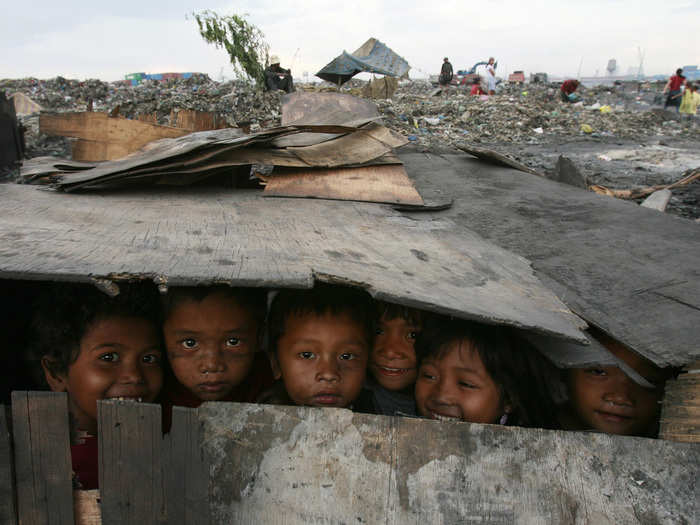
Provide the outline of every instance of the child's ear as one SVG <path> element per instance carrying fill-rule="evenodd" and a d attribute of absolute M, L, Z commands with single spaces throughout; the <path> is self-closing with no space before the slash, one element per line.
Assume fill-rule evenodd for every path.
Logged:
<path fill-rule="evenodd" d="M 277 357 L 276 353 L 271 352 L 268 355 L 274 379 L 278 381 L 281 377 L 281 371 Z"/>
<path fill-rule="evenodd" d="M 41 365 L 47 382 L 52 391 L 57 392 L 67 392 L 67 381 L 65 375 L 57 372 L 56 369 L 56 364 L 55 360 L 47 356 L 43 356 L 41 359 Z"/>

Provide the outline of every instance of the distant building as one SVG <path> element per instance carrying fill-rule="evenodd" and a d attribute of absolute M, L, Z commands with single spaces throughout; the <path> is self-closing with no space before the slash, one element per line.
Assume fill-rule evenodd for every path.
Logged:
<path fill-rule="evenodd" d="M 698 65 L 687 65 L 683 67 L 683 74 L 687 80 L 693 81 L 700 80 L 700 70 L 698 70 Z"/>

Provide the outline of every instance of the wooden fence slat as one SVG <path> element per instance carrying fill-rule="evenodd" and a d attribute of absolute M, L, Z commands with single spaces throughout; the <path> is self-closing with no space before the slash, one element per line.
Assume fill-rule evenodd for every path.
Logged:
<path fill-rule="evenodd" d="M 166 450 L 164 454 L 168 459 L 164 475 L 166 494 L 166 505 L 167 521 L 169 525 L 202 525 L 209 524 L 209 469 L 204 460 L 202 448 L 200 444 L 200 425 L 197 409 L 174 407 L 172 417 L 172 429 L 165 442 Z"/>
<path fill-rule="evenodd" d="M 70 442 L 67 395 L 63 393 L 45 392 L 12 392 L 13 428 L 17 491 L 17 509 L 19 521 L 22 525 L 42 525 L 47 524 L 74 525 L 72 485 L 72 470 L 70 454 Z"/>
<path fill-rule="evenodd" d="M 15 487 L 13 475 L 12 453 L 9 427 L 7 421 L 7 407 L 0 405 L 0 523 L 11 525 L 16 525 L 15 497 L 14 493 Z"/>
<path fill-rule="evenodd" d="M 162 436 L 161 431 L 161 410 L 159 405 L 110 400 L 98 401 L 99 453 L 99 464 L 102 518 L 103 525 L 130 523 L 148 524 L 163 522 Z"/>

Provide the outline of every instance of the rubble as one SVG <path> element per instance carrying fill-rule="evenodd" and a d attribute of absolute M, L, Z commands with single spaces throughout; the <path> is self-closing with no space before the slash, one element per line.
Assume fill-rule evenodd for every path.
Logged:
<path fill-rule="evenodd" d="M 660 184 L 676 179 L 684 168 L 674 165 L 674 153 L 662 160 L 635 166 L 633 158 L 621 160 L 613 158 L 610 150 L 616 147 L 635 148 L 651 146 L 662 149 L 697 143 L 700 138 L 700 119 L 681 121 L 676 114 L 662 109 L 661 84 L 632 82 L 608 87 L 580 88 L 581 103 L 569 104 L 560 102 L 557 83 L 500 84 L 496 96 L 470 96 L 465 87 L 450 87 L 447 94 L 430 97 L 434 87 L 429 80 L 401 80 L 391 98 L 375 100 L 387 127 L 401 134 L 420 148 L 433 151 L 476 145 L 505 153 L 541 172 L 553 171 L 560 153 L 569 157 L 592 183 L 623 187 Z M 121 115 L 131 118 L 146 114 L 156 114 L 155 124 L 167 124 L 172 110 L 186 109 L 215 112 L 223 116 L 228 124 L 252 132 L 280 125 L 282 91 L 264 92 L 241 80 L 217 82 L 204 75 L 195 75 L 188 79 L 148 80 L 135 87 L 126 81 L 108 83 L 99 80 L 35 79 L 0 80 L 0 90 L 9 95 L 21 91 L 47 111 L 86 111 L 91 102 L 93 111 L 111 111 L 118 107 Z M 20 118 L 26 130 L 26 157 L 49 155 L 69 158 L 70 154 L 69 139 L 40 135 L 37 114 Z M 689 188 L 679 202 L 675 192 L 668 211 L 678 204 L 683 210 L 681 215 L 699 217 L 698 191 Z M 368 82 L 354 78 L 340 87 L 340 92 L 360 96 Z M 316 85 L 297 83 L 299 90 L 334 91 L 339 89 L 325 82 Z M 568 154 L 571 148 L 586 151 L 585 156 Z M 625 177 L 618 185 L 610 177 Z"/>

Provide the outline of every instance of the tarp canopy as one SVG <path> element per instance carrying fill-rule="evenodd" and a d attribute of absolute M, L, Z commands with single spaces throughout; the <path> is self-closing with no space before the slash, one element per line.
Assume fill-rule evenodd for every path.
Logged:
<path fill-rule="evenodd" d="M 359 72 L 368 72 L 398 77 L 409 74 L 410 66 L 406 60 L 397 54 L 387 46 L 374 38 L 370 38 L 361 47 L 351 54 L 345 51 L 319 71 L 316 76 L 339 85 L 346 82 Z"/>

